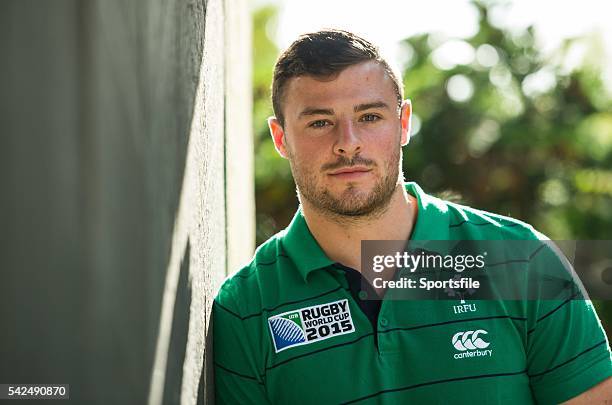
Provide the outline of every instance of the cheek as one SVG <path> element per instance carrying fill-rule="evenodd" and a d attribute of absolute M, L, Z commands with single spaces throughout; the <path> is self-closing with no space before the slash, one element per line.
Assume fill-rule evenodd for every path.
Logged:
<path fill-rule="evenodd" d="M 302 173 L 307 173 L 311 174 L 319 171 L 322 164 L 321 160 L 324 155 L 323 151 L 320 146 L 310 143 L 302 142 L 292 148 L 292 155 L 291 157 L 294 165 L 297 165 Z"/>
<path fill-rule="evenodd" d="M 368 142 L 367 146 L 365 150 L 376 154 L 379 158 L 383 158 L 391 153 L 395 148 L 399 147 L 401 141 L 400 137 L 400 133 L 395 131 L 388 131 L 384 133 L 378 132 L 369 136 Z"/>
<path fill-rule="evenodd" d="M 400 144 L 401 138 L 401 126 L 398 120 L 393 121 L 389 121 L 364 129 L 363 136 L 367 137 L 370 144 L 374 143 L 379 144 L 392 145 L 396 143 Z"/>
<path fill-rule="evenodd" d="M 294 151 L 299 157 L 299 161 L 315 168 L 319 167 L 321 162 L 324 161 L 329 160 L 332 149 L 332 146 L 327 139 L 320 138 L 303 139 L 295 146 Z"/>

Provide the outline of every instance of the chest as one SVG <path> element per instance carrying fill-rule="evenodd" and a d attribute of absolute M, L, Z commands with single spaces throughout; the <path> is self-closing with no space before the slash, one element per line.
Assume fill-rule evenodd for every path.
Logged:
<path fill-rule="evenodd" d="M 345 311 L 339 303 L 337 307 L 307 308 L 308 324 L 302 325 L 306 334 L 310 334 L 316 338 L 273 354 L 266 375 L 266 388 L 271 399 L 280 403 L 343 403 L 358 399 L 360 403 L 394 403 L 409 401 L 428 403 L 448 403 L 448 398 L 453 398 L 455 403 L 473 403 L 476 392 L 479 403 L 531 402 L 531 395 L 526 373 L 524 318 L 518 308 L 510 308 L 498 303 L 475 301 L 406 301 L 382 303 L 375 328 L 354 300 L 347 299 Z"/>

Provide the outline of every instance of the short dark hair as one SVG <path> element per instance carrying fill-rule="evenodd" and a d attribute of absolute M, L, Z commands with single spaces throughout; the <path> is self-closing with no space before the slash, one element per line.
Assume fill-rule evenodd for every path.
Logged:
<path fill-rule="evenodd" d="M 347 67 L 368 61 L 375 61 L 381 64 L 394 85 L 399 109 L 403 99 L 403 86 L 398 76 L 393 70 L 390 65 L 381 55 L 378 48 L 367 40 L 347 31 L 335 30 L 324 30 L 302 35 L 287 48 L 280 56 L 275 65 L 272 86 L 272 101 L 274 113 L 281 126 L 284 126 L 284 117 L 282 107 L 283 92 L 289 79 L 300 76 L 331 77 L 338 74 Z"/>

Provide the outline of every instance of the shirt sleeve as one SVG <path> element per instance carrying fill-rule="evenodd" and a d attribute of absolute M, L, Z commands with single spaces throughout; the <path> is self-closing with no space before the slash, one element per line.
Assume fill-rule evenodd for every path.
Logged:
<path fill-rule="evenodd" d="M 249 343 L 248 334 L 244 325 L 244 321 L 229 299 L 222 299 L 223 303 L 219 303 L 219 296 L 213 304 L 213 332 L 215 396 L 216 404 L 270 404 L 266 394 L 264 380 L 258 367 L 253 347 Z"/>
<path fill-rule="evenodd" d="M 612 363 L 608 341 L 594 308 L 577 277 L 566 274 L 574 272 L 558 251 L 547 245 L 534 257 L 537 270 L 546 281 L 559 276 L 565 278 L 567 287 L 558 291 L 558 299 L 533 300 L 529 302 L 530 308 L 528 321 L 527 342 L 527 370 L 533 394 L 537 402 L 545 404 L 559 403 L 570 399 L 586 391 L 612 375 Z M 547 297 L 551 296 L 550 283 L 540 288 L 549 289 L 542 293 Z M 551 276 L 551 269 L 556 273 Z"/>

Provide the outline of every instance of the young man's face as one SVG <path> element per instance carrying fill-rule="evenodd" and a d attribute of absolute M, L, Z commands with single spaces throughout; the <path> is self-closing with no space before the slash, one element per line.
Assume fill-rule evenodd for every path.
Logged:
<path fill-rule="evenodd" d="M 293 176 L 301 198 L 320 211 L 346 216 L 360 216 L 375 213 L 387 206 L 400 178 L 401 147 L 407 143 L 411 110 L 409 102 L 404 101 L 400 113 L 397 106 L 397 98 L 392 80 L 388 77 L 382 65 L 372 60 L 348 67 L 332 80 L 303 76 L 290 79 L 284 91 L 283 108 L 285 119 L 284 129 L 275 119 L 270 119 L 269 124 L 276 148 L 281 155 L 289 159 Z"/>

